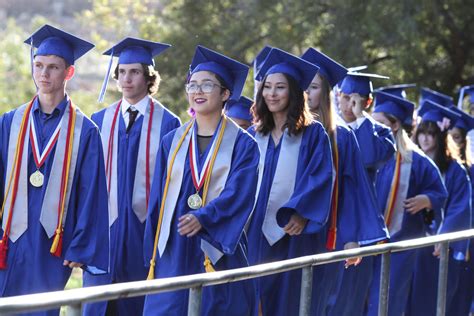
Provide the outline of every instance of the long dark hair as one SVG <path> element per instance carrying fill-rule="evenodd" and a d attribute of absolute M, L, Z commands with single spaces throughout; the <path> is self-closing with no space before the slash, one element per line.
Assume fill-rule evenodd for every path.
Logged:
<path fill-rule="evenodd" d="M 436 152 L 434 157 L 434 161 L 442 173 L 446 172 L 448 168 L 451 161 L 455 159 L 451 148 L 448 143 L 447 130 L 443 131 L 442 132 L 438 125 L 434 122 L 428 121 L 422 121 L 418 126 L 416 130 L 414 142 L 419 146 L 418 138 L 419 134 L 428 134 L 433 136 L 438 147 L 437 146 Z"/>
<path fill-rule="evenodd" d="M 331 92 L 332 90 L 329 81 L 325 77 L 318 74 L 317 76 L 321 79 L 321 87 L 320 100 L 318 108 L 311 112 L 316 120 L 318 120 L 323 126 L 327 132 L 332 144 L 334 144 L 335 132 L 336 128 L 335 115 L 334 107 L 331 101 Z"/>
<path fill-rule="evenodd" d="M 304 127 L 308 126 L 312 120 L 312 116 L 305 101 L 303 90 L 300 88 L 295 79 L 288 75 L 283 74 L 289 83 L 289 101 L 287 119 L 283 127 L 284 128 L 288 128 L 289 135 L 296 135 L 303 131 Z M 254 123 L 256 127 L 256 131 L 265 135 L 271 132 L 275 126 L 272 113 L 270 112 L 266 103 L 263 97 L 263 91 L 267 77 L 265 76 L 258 90 L 256 97 L 256 102 L 252 108 L 252 112 L 254 119 Z"/>

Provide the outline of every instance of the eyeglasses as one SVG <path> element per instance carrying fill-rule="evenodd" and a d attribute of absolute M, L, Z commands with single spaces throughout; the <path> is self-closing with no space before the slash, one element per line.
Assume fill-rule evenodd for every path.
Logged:
<path fill-rule="evenodd" d="M 200 85 L 196 83 L 189 83 L 185 85 L 185 89 L 187 93 L 192 94 L 196 93 L 200 90 L 204 93 L 211 93 L 213 90 L 215 86 L 223 88 L 222 87 L 222 86 L 218 84 L 211 82 L 205 82 L 201 84 Z"/>

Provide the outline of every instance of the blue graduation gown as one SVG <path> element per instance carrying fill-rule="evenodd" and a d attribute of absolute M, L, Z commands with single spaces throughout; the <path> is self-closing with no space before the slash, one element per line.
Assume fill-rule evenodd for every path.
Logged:
<path fill-rule="evenodd" d="M 457 161 L 451 161 L 445 175 L 445 183 L 448 193 L 448 197 L 444 213 L 444 221 L 439 233 L 444 233 L 458 231 L 471 228 L 471 184 L 466 171 Z M 408 315 L 434 315 L 436 312 L 437 290 L 439 265 L 439 260 L 432 255 L 433 247 L 428 247 L 418 249 L 413 278 L 412 288 L 408 310 Z M 464 258 L 468 245 L 467 240 L 450 244 L 450 252 L 448 274 L 448 283 L 446 303 L 447 310 L 449 310 L 453 300 L 459 281 L 461 266 L 461 262 Z"/>
<path fill-rule="evenodd" d="M 354 132 L 358 141 L 363 163 L 368 174 L 369 180 L 372 185 L 372 190 L 374 190 L 375 179 L 377 170 L 381 167 L 392 157 L 395 152 L 395 142 L 391 130 L 387 127 L 377 122 L 369 116 L 363 122 Z M 372 278 L 373 262 L 373 257 L 365 257 L 357 267 L 352 266 L 343 271 L 343 276 L 339 288 L 338 294 L 331 299 L 330 315 L 341 315 L 348 312 L 352 315 L 360 315 L 362 314 Z"/>
<path fill-rule="evenodd" d="M 387 161 L 392 157 L 395 152 L 395 143 L 391 129 L 377 122 L 370 117 L 367 117 L 361 125 L 354 131 L 361 150 L 363 163 L 367 170 L 370 179 L 374 184 L 377 170 Z"/>
<path fill-rule="evenodd" d="M 336 133 L 336 140 L 339 158 L 338 169 L 338 185 L 339 191 L 338 198 L 336 250 L 343 250 L 346 243 L 353 242 L 364 244 L 373 243 L 388 238 L 383 218 L 377 208 L 375 197 L 371 188 L 366 171 L 362 163 L 360 149 L 353 133 L 347 127 L 337 126 Z M 344 268 L 344 261 L 322 265 L 318 265 L 313 268 L 320 279 L 313 287 L 318 297 L 317 306 L 317 315 L 325 315 L 329 296 L 336 294 L 341 281 Z M 321 245 L 325 245 L 330 224 L 329 221 L 318 236 Z M 323 248 L 322 252 L 328 251 Z"/>
<path fill-rule="evenodd" d="M 110 229 L 110 273 L 97 276 L 87 274 L 84 278 L 84 286 L 91 286 L 105 284 L 145 280 L 148 272 L 143 263 L 143 239 L 145 223 L 141 223 L 133 210 L 132 199 L 141 133 L 144 116 L 140 115 L 127 134 L 122 114 L 119 113 L 118 124 L 117 175 L 118 193 L 118 217 Z M 135 298 L 123 299 L 115 301 L 115 310 L 118 315 L 140 315 L 143 311 L 144 296 Z M 164 108 L 160 135 L 163 136 L 172 130 L 180 126 L 180 120 L 173 114 Z M 107 302 L 86 304 L 83 311 L 84 315 L 104 315 L 107 307 Z M 92 119 L 101 129 L 106 108 L 92 115 Z"/>
<path fill-rule="evenodd" d="M 203 265 L 205 258 L 200 246 L 202 238 L 225 254 L 213 267 L 217 271 L 248 266 L 246 240 L 243 230 L 253 207 L 257 182 L 259 155 L 258 147 L 254 139 L 245 130 L 239 130 L 232 154 L 232 162 L 226 184 L 220 195 L 205 206 L 195 211 L 189 208 L 187 202 L 188 197 L 196 192 L 192 180 L 188 154 L 186 158 L 181 189 L 171 223 L 170 235 L 164 252 L 161 258 L 157 250 L 155 278 L 162 278 L 202 273 L 206 272 Z M 207 287 L 203 288 L 201 315 L 251 315 L 255 308 L 255 288 L 252 280 Z M 149 265 L 152 254 L 162 195 L 166 179 L 168 156 L 175 131 L 172 131 L 163 138 L 158 155 L 150 198 L 144 241 L 144 249 L 145 263 Z M 187 315 L 189 289 L 145 296 L 144 315 Z M 203 228 L 195 237 L 180 236 L 177 231 L 178 217 L 191 212 L 197 217 Z M 199 155 L 197 164 L 199 172 L 209 152 L 211 144 Z M 175 161 L 175 164 L 184 162 Z"/>
<path fill-rule="evenodd" d="M 288 259 L 308 255 L 316 254 L 324 245 L 317 245 L 317 234 L 324 226 L 328 218 L 332 187 L 332 161 L 331 150 L 328 137 L 320 123 L 315 122 L 304 129 L 299 152 L 294 192 L 291 197 L 278 212 L 277 216 L 281 227 L 286 225 L 291 213 L 295 212 L 309 220 L 301 235 L 293 236 L 286 235 L 271 247 L 262 232 L 262 226 L 281 148 L 280 144 L 276 146 L 270 136 L 265 159 L 265 166 L 259 194 L 248 232 L 249 240 L 249 260 L 251 264 L 258 264 Z M 299 269 L 257 279 L 258 298 L 264 315 L 291 315 L 297 313 L 299 307 L 301 276 L 301 270 Z M 314 290 L 312 302 L 316 302 L 316 296 Z M 255 131 L 251 126 L 250 133 L 255 135 Z M 314 285 L 317 280 L 316 275 L 313 279 Z"/>
<path fill-rule="evenodd" d="M 7 270 L 0 270 L 0 291 L 2 297 L 42 292 L 63 290 L 71 273 L 71 268 L 63 266 L 63 259 L 81 263 L 87 265 L 107 272 L 109 261 L 108 221 L 108 206 L 102 146 L 98 129 L 94 123 L 88 119 L 84 118 L 81 134 L 76 168 L 64 227 L 62 256 L 58 258 L 50 254 L 51 241 L 39 221 L 41 206 L 46 187 L 34 188 L 28 181 L 28 228 L 16 242 L 9 242 L 7 265 Z M 46 144 L 63 115 L 67 102 L 63 101 L 52 116 L 48 118 L 37 109 L 37 103 L 33 108 L 34 118 L 37 125 L 38 140 L 41 151 Z M 16 109 L 2 116 L 0 142 L 2 197 L 5 183 L 9 138 L 12 119 Z M 56 148 L 56 144 L 40 170 L 45 176 L 44 184 L 48 181 Z M 28 151 L 28 174 L 34 173 L 36 167 L 30 145 Z M 27 315 L 59 315 L 59 309 L 46 312 L 31 313 Z"/>
<path fill-rule="evenodd" d="M 473 302 L 474 296 L 474 240 L 471 238 L 469 246 L 469 252 L 470 256 L 468 261 L 462 261 L 459 263 L 460 267 L 460 274 L 458 286 L 453 298 L 452 303 L 447 311 L 447 315 L 458 316 L 456 315 L 464 316 L 469 314 L 469 312 L 474 312 L 471 309 L 471 303 Z M 469 176 L 470 176 L 472 192 L 474 198 L 474 166 L 469 167 Z M 474 227 L 474 215 L 472 218 L 471 228 Z M 471 197 L 471 211 L 472 209 L 472 203 L 473 199 Z"/>
<path fill-rule="evenodd" d="M 432 161 L 421 152 L 415 151 L 413 152 L 409 184 L 406 199 L 423 194 L 427 195 L 432 204 L 432 210 L 438 214 L 441 213 L 447 198 L 447 192 L 438 169 Z M 416 250 L 411 250 L 391 254 L 390 276 L 389 299 L 389 315 L 400 315 L 404 312 L 409 294 L 416 256 Z M 391 236 L 391 242 L 424 237 L 426 233 L 424 215 L 425 210 L 422 210 L 413 215 L 407 212 L 404 213 L 402 225 L 400 230 Z M 391 158 L 379 171 L 377 175 L 376 186 L 379 208 L 382 213 L 385 212 L 386 204 L 390 194 L 392 182 L 396 164 L 395 158 Z M 369 297 L 368 312 L 369 315 L 377 315 L 378 311 L 378 307 L 381 257 L 377 256 L 374 263 L 374 268 L 373 279 Z"/>

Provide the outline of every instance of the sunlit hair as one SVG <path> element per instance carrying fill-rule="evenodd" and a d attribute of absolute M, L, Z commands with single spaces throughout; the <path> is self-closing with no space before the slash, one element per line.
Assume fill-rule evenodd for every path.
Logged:
<path fill-rule="evenodd" d="M 455 146 L 457 150 L 458 157 L 460 161 L 466 168 L 470 168 L 472 164 L 472 162 L 471 153 L 469 149 L 470 147 L 470 140 L 468 136 L 467 138 L 467 131 L 461 128 L 458 128 L 459 131 L 461 135 L 462 140 L 462 144 L 457 144 L 452 138 L 451 134 L 448 135 L 449 140 L 450 144 L 451 142 L 456 145 Z"/>
<path fill-rule="evenodd" d="M 320 122 L 326 130 L 330 139 L 332 144 L 334 143 L 335 133 L 336 130 L 335 111 L 334 107 L 331 101 L 331 93 L 332 89 L 328 81 L 325 77 L 318 74 L 317 76 L 321 79 L 321 90 L 319 104 L 318 108 L 313 110 L 311 108 L 310 110 L 316 120 Z"/>
<path fill-rule="evenodd" d="M 403 162 L 412 162 L 412 155 L 409 153 L 416 149 L 415 143 L 411 140 L 406 131 L 403 127 L 401 121 L 394 116 L 388 113 L 383 112 L 382 114 L 392 125 L 398 122 L 399 126 L 398 130 L 395 133 L 395 137 L 397 150 L 401 155 Z"/>
<path fill-rule="evenodd" d="M 456 147 L 454 143 L 451 138 L 448 138 L 447 130 L 441 131 L 439 127 L 435 122 L 427 121 L 422 121 L 418 126 L 416 130 L 415 137 L 415 143 L 419 146 L 418 137 L 421 134 L 425 134 L 432 135 L 434 138 L 435 144 L 437 144 L 436 152 L 434 157 L 434 161 L 442 173 L 446 172 L 448 168 L 451 161 L 457 159 L 456 151 L 457 153 Z"/>
<path fill-rule="evenodd" d="M 287 118 L 286 123 L 283 125 L 283 129 L 288 128 L 289 135 L 296 135 L 303 131 L 304 127 L 308 126 L 313 121 L 312 116 L 306 103 L 305 100 L 303 91 L 292 77 L 285 74 L 283 74 L 287 80 L 289 85 L 289 100 Z M 263 97 L 263 91 L 266 81 L 267 75 L 262 81 L 257 93 L 255 103 L 252 107 L 252 114 L 254 119 L 253 123 L 255 123 L 256 131 L 265 135 L 271 132 L 275 126 L 272 113 L 270 112 L 266 103 Z"/>
<path fill-rule="evenodd" d="M 144 76 L 147 83 L 147 91 L 149 95 L 153 95 L 158 91 L 161 80 L 161 78 L 159 72 L 151 65 L 143 64 L 142 62 L 142 67 Z M 119 65 L 117 65 L 114 71 L 113 78 L 118 81 L 119 71 Z"/>

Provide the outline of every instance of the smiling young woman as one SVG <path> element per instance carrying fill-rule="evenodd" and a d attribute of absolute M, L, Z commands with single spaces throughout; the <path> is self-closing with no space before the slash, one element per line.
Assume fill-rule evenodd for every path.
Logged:
<path fill-rule="evenodd" d="M 223 114 L 224 104 L 230 98 L 238 101 L 248 72 L 248 67 L 236 61 L 199 45 L 192 62 L 189 79 L 185 87 L 191 112 L 193 116 L 191 121 L 165 136 L 162 142 L 157 161 L 151 194 L 145 236 L 145 260 L 150 263 L 149 279 L 193 274 L 248 266 L 244 229 L 254 205 L 259 154 L 257 145 L 254 139 Z M 207 287 L 203 290 L 202 315 L 251 315 L 255 306 L 255 289 L 252 281 L 243 281 L 230 284 Z M 188 290 L 146 296 L 144 315 L 187 315 Z"/>

